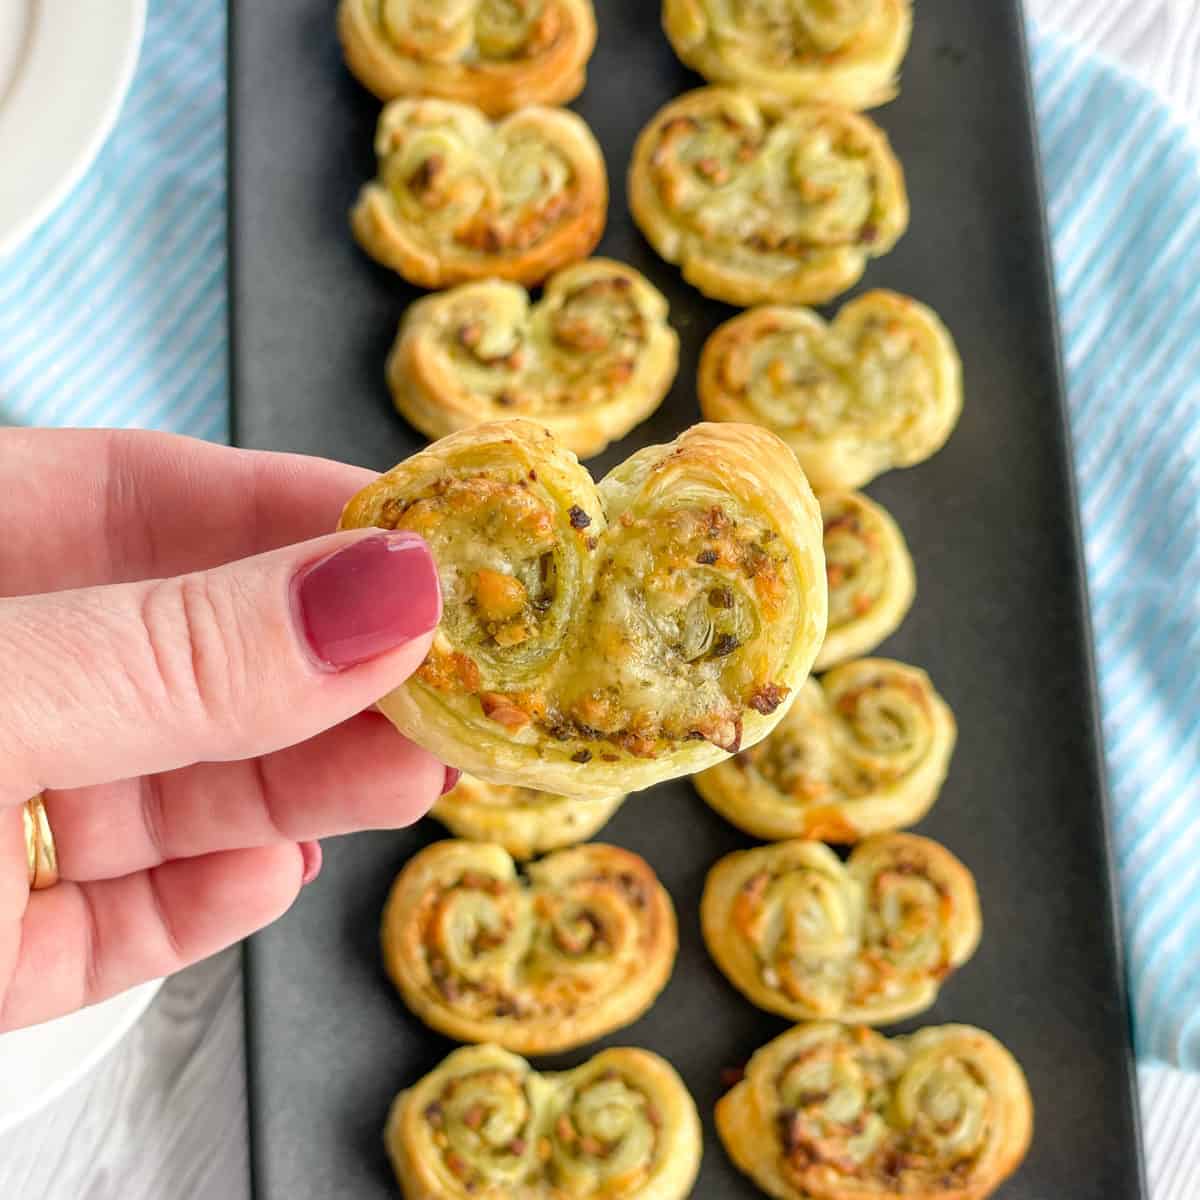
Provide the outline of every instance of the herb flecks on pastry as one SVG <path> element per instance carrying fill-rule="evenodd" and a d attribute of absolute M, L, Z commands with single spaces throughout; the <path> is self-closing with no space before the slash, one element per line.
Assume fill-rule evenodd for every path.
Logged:
<path fill-rule="evenodd" d="M 870 259 L 888 252 L 908 226 L 908 203 L 902 170 L 882 130 L 867 118 L 836 107 L 800 104 L 754 88 L 708 87 L 684 94 L 660 110 L 638 136 L 629 175 L 629 206 L 638 225 L 661 257 L 680 266 L 685 279 L 709 296 L 737 305 L 768 303 L 824 303 L 856 283 Z"/>
<path fill-rule="evenodd" d="M 676 921 L 670 899 L 647 862 L 629 851 L 596 843 L 560 850 L 528 865 L 522 879 L 504 848 L 479 842 L 443 841 L 429 846 L 411 858 L 394 883 L 383 915 L 382 942 L 386 969 L 409 1007 L 433 1029 L 462 1041 L 491 1042 L 522 1054 L 546 1054 L 578 1047 L 631 1023 L 651 1005 L 670 977 L 677 947 Z"/>
<path fill-rule="evenodd" d="M 580 457 L 591 457 L 630 430 L 657 409 L 675 377 L 679 341 L 667 319 L 667 300 L 638 271 L 611 260 L 596 258 L 564 268 L 551 277 L 540 300 L 534 303 L 521 285 L 493 279 L 464 285 L 418 301 L 407 310 L 387 365 L 387 377 L 397 410 L 426 435 L 435 438 L 491 420 L 520 416 L 538 420 Z"/>
<path fill-rule="evenodd" d="M 774 728 L 806 676 L 826 630 L 826 586 L 819 508 L 792 454 L 774 435 L 751 425 L 697 425 L 668 445 L 643 448 L 596 484 L 568 451 L 531 421 L 488 424 L 444 438 L 373 482 L 348 504 L 341 525 L 408 529 L 426 537 L 438 562 L 445 608 L 432 649 L 414 678 L 379 703 L 404 735 L 482 779 L 566 795 L 604 797 L 698 770 L 756 743 Z"/>
<path fill-rule="evenodd" d="M 591 0 L 340 0 L 337 25 L 347 64 L 356 77 L 382 101 L 410 95 L 426 95 L 473 104 L 491 115 L 500 115 L 529 104 L 565 105 L 584 87 L 586 65 L 595 45 L 596 27 Z"/>
<path fill-rule="evenodd" d="M 897 72 L 908 47 L 912 22 L 912 0 L 663 0 L 663 26 L 680 59 L 713 83 L 753 84 L 799 100 L 831 103 L 852 109 L 870 108 L 895 97 Z"/>
<path fill-rule="evenodd" d="M 702 1148 L 701 1127 L 694 1103 L 675 1070 L 657 1054 L 634 1048 L 605 1049 L 572 1071 L 539 1074 L 523 1059 L 494 1045 L 457 1049 L 393 1103 L 385 1132 L 385 1144 L 404 1194 L 424 1200 L 470 1200 L 477 1197 L 516 1197 L 532 1200 L 686 1200 L 699 1168 Z"/>
<path fill-rule="evenodd" d="M 909 1036 L 888 1039 L 864 1027 L 822 1023 L 796 1026 L 753 1054 L 742 1080 L 716 1104 L 716 1130 L 735 1164 L 776 1200 L 839 1200 L 868 1195 L 875 1200 L 920 1196 L 921 1200 L 984 1200 L 1022 1163 L 1032 1135 L 1033 1106 L 1024 1074 L 1012 1054 L 990 1034 L 968 1025 L 929 1026 Z"/>
<path fill-rule="evenodd" d="M 901 1020 L 927 1009 L 936 999 L 940 984 L 973 954 L 982 931 L 978 899 L 972 875 L 944 846 L 913 834 L 883 834 L 860 843 L 844 865 L 828 847 L 811 841 L 787 841 L 725 856 L 709 872 L 701 904 L 702 932 L 712 957 L 727 978 L 757 1006 L 795 1020 L 833 1020 L 879 1024 Z"/>
<path fill-rule="evenodd" d="M 916 823 L 934 803 L 947 772 L 956 739 L 954 716 L 924 671 L 892 660 L 867 658 L 849 662 L 805 683 L 791 709 L 771 735 L 755 746 L 693 777 L 701 796 L 729 821 L 755 836 L 775 840 L 801 838 L 851 844 L 872 834 L 891 831 Z"/>
<path fill-rule="evenodd" d="M 535 285 L 560 267 L 587 256 L 603 233 L 607 204 L 607 177 L 602 152 L 584 121 L 569 110 L 533 106 L 521 109 L 495 123 L 471 105 L 430 98 L 392 100 L 380 115 L 375 144 L 379 165 L 378 178 L 363 187 L 351 214 L 351 227 L 359 243 L 374 258 L 419 286 L 435 289 L 490 276 Z"/>
<path fill-rule="evenodd" d="M 579 799 L 522 788 L 491 784 L 464 774 L 456 786 L 434 803 L 430 813 L 460 838 L 500 845 L 515 858 L 524 859 L 586 841 L 605 825 L 626 798 L 621 794 L 595 799 Z"/>
<path fill-rule="evenodd" d="M 871 653 L 900 626 L 915 598 L 915 572 L 905 539 L 893 518 L 882 506 L 858 492 L 827 492 L 819 495 L 824 528 L 824 547 L 829 594 L 828 632 L 814 667 L 820 672 L 853 658 Z"/>
<path fill-rule="evenodd" d="M 702 411 L 709 420 L 754 421 L 774 430 L 791 446 L 817 490 L 860 487 L 884 471 L 922 462 L 943 446 L 956 425 L 962 408 L 961 363 L 949 332 L 929 307 L 891 291 L 873 290 L 846 304 L 830 324 L 809 309 L 767 306 L 744 313 L 719 326 L 704 344 L 698 376 L 698 392 Z"/>

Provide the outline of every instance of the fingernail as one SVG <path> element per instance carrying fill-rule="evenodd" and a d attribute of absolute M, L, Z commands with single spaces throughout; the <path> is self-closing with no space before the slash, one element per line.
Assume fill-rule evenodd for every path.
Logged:
<path fill-rule="evenodd" d="M 323 862 L 323 853 L 319 841 L 306 841 L 299 844 L 303 863 L 302 886 L 306 886 L 315 880 L 320 873 Z"/>
<path fill-rule="evenodd" d="M 441 616 L 441 599 L 435 563 L 426 542 L 409 532 L 379 533 L 355 542 L 305 568 L 298 577 L 296 588 L 298 619 L 311 650 L 322 663 L 334 669 L 343 669 L 369 660 L 435 628 Z"/>
<path fill-rule="evenodd" d="M 443 786 L 440 794 L 444 795 L 451 791 L 458 783 L 462 773 L 460 769 L 446 765 Z"/>

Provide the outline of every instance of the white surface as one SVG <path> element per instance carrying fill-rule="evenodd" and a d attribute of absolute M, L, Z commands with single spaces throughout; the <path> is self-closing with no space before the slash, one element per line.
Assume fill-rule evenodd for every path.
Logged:
<path fill-rule="evenodd" d="M 111 128 L 133 76 L 145 22 L 146 0 L 0 0 L 0 162 L 3 166 L 3 184 L 0 188 L 0 258 L 27 237 L 61 202 L 94 159 Z"/>
<path fill-rule="evenodd" d="M 24 1121 L 79 1081 L 114 1048 L 142 1015 L 161 986 L 161 981 L 153 981 L 95 1006 L 45 1024 L 0 1036 L 0 1134 Z"/>
<path fill-rule="evenodd" d="M 81 1085 L 60 1098 L 43 1115 L 0 1137 L 0 1197 L 42 1200 L 246 1200 L 249 1194 L 239 957 L 230 951 L 169 981 L 135 1032 Z M 1030 13 L 1117 60 L 1141 78 L 1166 92 L 1176 105 L 1200 123 L 1200 0 L 1025 0 Z M 1139 1070 L 1152 1200 L 1196 1200 L 1200 1195 L 1200 1078 L 1155 1066 Z"/>

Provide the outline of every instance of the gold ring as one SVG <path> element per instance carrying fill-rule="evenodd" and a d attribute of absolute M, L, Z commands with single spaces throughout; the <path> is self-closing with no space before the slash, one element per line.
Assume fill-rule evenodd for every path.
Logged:
<path fill-rule="evenodd" d="M 53 886 L 59 879 L 56 848 L 43 801 L 43 796 L 39 794 L 26 802 L 23 808 L 23 812 L 30 890 L 40 890 Z"/>

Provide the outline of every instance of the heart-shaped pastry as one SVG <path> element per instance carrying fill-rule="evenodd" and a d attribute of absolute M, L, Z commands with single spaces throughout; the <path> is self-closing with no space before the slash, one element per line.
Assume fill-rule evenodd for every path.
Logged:
<path fill-rule="evenodd" d="M 496 279 L 463 285 L 418 301 L 407 310 L 387 364 L 387 378 L 397 410 L 426 435 L 434 438 L 490 420 L 519 416 L 535 418 L 580 457 L 594 456 L 657 409 L 675 377 L 679 340 L 667 320 L 667 301 L 638 271 L 611 260 L 597 258 L 566 267 L 550 278 L 541 299 L 533 305 L 524 287 Z"/>
<path fill-rule="evenodd" d="M 932 1026 L 909 1036 L 888 1039 L 867 1028 L 819 1023 L 798 1025 L 758 1050 L 749 1061 L 744 1078 L 716 1104 L 717 1131 L 735 1164 L 776 1200 L 847 1200 L 868 1196 L 875 1200 L 983 1200 L 1019 1167 L 1032 1137 L 1033 1108 L 1024 1073 L 1009 1051 L 988 1033 L 967 1025 Z"/>
<path fill-rule="evenodd" d="M 829 492 L 818 495 L 824 526 L 824 548 L 829 595 L 829 611 L 826 637 L 813 668 L 821 672 L 849 659 L 868 654 L 897 629 L 909 611 L 915 596 L 915 572 L 905 539 L 891 515 L 883 507 L 859 492 Z"/>
<path fill-rule="evenodd" d="M 725 856 L 709 871 L 701 904 L 702 932 L 712 957 L 727 978 L 757 1006 L 797 1021 L 826 1019 L 873 1024 L 891 1023 L 919 1013 L 935 1002 L 941 982 L 974 954 L 982 928 L 974 877 L 964 865 L 940 844 L 916 835 L 895 833 L 875 836 L 859 844 L 844 865 L 828 847 L 812 841 L 785 841 Z"/>
<path fill-rule="evenodd" d="M 562 850 L 528 865 L 521 880 L 510 855 L 499 845 L 444 840 L 415 854 L 395 880 L 382 917 L 382 944 L 386 969 L 410 1009 L 431 1027 L 460 1041 L 491 1042 L 525 1054 L 548 1054 L 577 1047 L 631 1023 L 651 1005 L 668 980 L 677 950 L 677 928 L 670 898 L 647 863 L 636 854 L 611 846 L 593 843 Z"/>
<path fill-rule="evenodd" d="M 933 805 L 948 769 L 956 738 L 954 715 L 922 670 L 887 659 L 852 660 L 805 684 L 785 718 L 767 739 L 693 778 L 702 797 L 729 821 L 754 836 L 775 840 L 798 838 L 847 843 L 916 823 Z"/>
<path fill-rule="evenodd" d="M 463 1047 L 453 1052 L 434 1070 L 396 1098 L 388 1118 L 384 1141 L 404 1194 L 417 1200 L 685 1200 L 698 1172 L 702 1149 L 701 1127 L 694 1102 L 675 1070 L 660 1056 L 638 1048 L 608 1048 L 573 1070 L 555 1073 L 536 1073 L 525 1060 L 494 1045 Z"/>
<path fill-rule="evenodd" d="M 661 109 L 638 136 L 629 175 L 629 198 L 632 215 L 653 247 L 666 260 L 680 265 L 685 279 L 709 296 L 737 305 L 768 303 L 824 303 L 858 282 L 869 259 L 889 251 L 908 225 L 908 203 L 902 171 L 882 130 L 867 118 L 835 107 L 799 104 L 753 88 L 709 87 L 686 93 Z"/>
<path fill-rule="evenodd" d="M 421 287 L 438 288 L 491 276 L 530 285 L 539 283 L 555 269 L 590 254 L 604 230 L 607 204 L 607 179 L 602 153 L 586 124 L 571 111 L 534 106 L 523 108 L 495 124 L 471 105 L 421 97 L 391 101 L 381 113 L 375 143 L 379 164 L 379 177 L 363 187 L 351 215 L 351 228 L 368 254 Z"/>
<path fill-rule="evenodd" d="M 895 97 L 897 71 L 908 47 L 912 21 L 912 0 L 663 0 L 663 26 L 680 59 L 713 83 L 753 84 L 799 100 L 837 104 L 850 109 L 870 108 Z"/>
<path fill-rule="evenodd" d="M 817 490 L 860 487 L 887 469 L 920 463 L 942 447 L 955 427 L 962 408 L 961 364 L 950 333 L 931 310 L 911 298 L 876 289 L 844 305 L 830 325 L 809 309 L 768 306 L 744 313 L 719 326 L 704 344 L 698 376 L 698 392 L 702 411 L 709 420 L 754 421 L 774 430 L 791 446 Z"/>
<path fill-rule="evenodd" d="M 461 839 L 498 844 L 515 858 L 525 859 L 590 839 L 609 819 L 626 799 L 622 794 L 594 799 L 578 799 L 521 788 L 491 784 L 464 774 L 452 790 L 435 801 L 430 813 Z"/>
<path fill-rule="evenodd" d="M 445 607 L 432 649 L 413 678 L 378 704 L 404 734 L 445 761 L 492 782 L 575 796 L 607 797 L 707 767 L 770 733 L 811 666 L 826 629 L 826 589 L 819 508 L 792 453 L 772 433 L 747 424 L 695 425 L 670 444 L 642 448 L 596 485 L 570 452 L 531 421 L 486 424 L 446 437 L 369 484 L 346 507 L 341 526 L 409 529 L 428 540 L 438 564 Z"/>
<path fill-rule="evenodd" d="M 490 115 L 500 115 L 529 104 L 566 104 L 584 87 L 586 64 L 594 48 L 596 31 L 592 0 L 341 0 L 338 12 L 338 29 L 347 64 L 358 79 L 382 101 L 410 95 L 428 95 L 473 104 Z"/>

